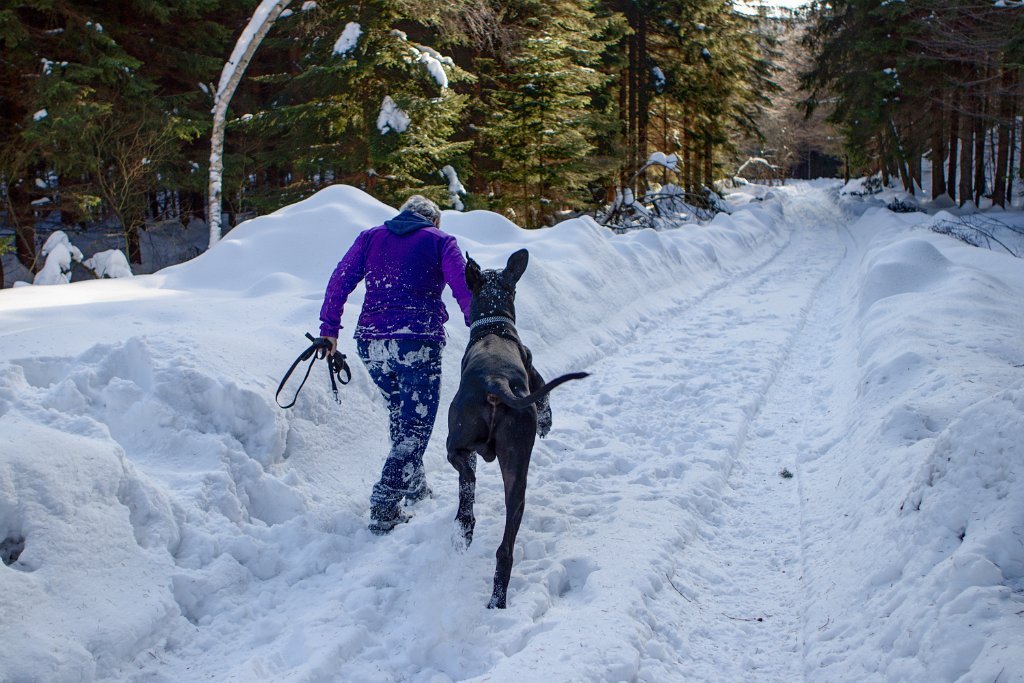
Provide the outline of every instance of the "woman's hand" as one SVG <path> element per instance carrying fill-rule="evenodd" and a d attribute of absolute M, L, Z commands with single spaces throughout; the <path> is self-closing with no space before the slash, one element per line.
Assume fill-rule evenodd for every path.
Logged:
<path fill-rule="evenodd" d="M 322 359 L 332 356 L 337 351 L 337 337 L 321 337 L 320 339 L 329 343 L 330 347 L 329 348 L 323 347 L 319 348 L 317 352 L 317 358 Z"/>

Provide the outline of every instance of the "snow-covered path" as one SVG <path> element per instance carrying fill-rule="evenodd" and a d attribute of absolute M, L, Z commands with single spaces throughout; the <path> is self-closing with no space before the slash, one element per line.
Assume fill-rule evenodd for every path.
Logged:
<path fill-rule="evenodd" d="M 994 256 L 912 228 L 915 216 L 848 213 L 833 183 L 809 183 L 753 195 L 745 209 L 704 227 L 615 238 L 586 220 L 527 234 L 491 215 L 445 215 L 464 247 L 491 267 L 522 245 L 534 255 L 519 293 L 520 328 L 545 376 L 586 368 L 592 377 L 560 387 L 553 396 L 554 430 L 535 447 L 506 611 L 485 610 L 504 514 L 498 467 L 480 462 L 474 544 L 462 552 L 452 542 L 457 479 L 445 460 L 443 410 L 425 460 L 435 497 L 416 506 L 414 520 L 381 539 L 366 531 L 366 498 L 386 447 L 385 415 L 361 366 L 338 409 L 313 379 L 294 411 L 272 408 L 276 371 L 295 354 L 289 334 L 315 317 L 331 256 L 294 251 L 323 224 L 371 225 L 392 211 L 345 187 L 238 230 L 208 256 L 136 284 L 106 283 L 16 294 L 0 312 L 12 332 L 0 338 L 13 361 L 1 367 L 0 542 L 23 544 L 24 552 L 0 573 L 5 612 L 26 615 L 23 659 L 0 658 L 18 680 L 247 681 L 662 681 L 1004 680 L 1019 668 L 1024 559 L 1021 492 L 1012 487 L 1024 437 L 1024 352 L 1016 336 L 1024 317 L 1012 304 L 1024 295 L 1024 274 Z M 465 331 L 450 326 L 441 404 L 452 396 Z M 72 321 L 89 333 L 46 346 L 55 355 L 33 356 L 54 324 Z M 5 641 L 22 633 L 0 622 Z M 239 328 L 250 343 L 235 345 Z"/>
<path fill-rule="evenodd" d="M 628 598 L 644 605 L 636 611 L 635 642 L 640 652 L 636 668 L 625 680 L 799 680 L 801 672 L 801 567 L 799 481 L 781 478 L 780 470 L 799 471 L 795 464 L 803 430 L 829 418 L 821 414 L 820 394 L 829 393 L 836 378 L 820 369 L 820 356 L 849 296 L 841 280 L 848 236 L 827 193 L 790 199 L 785 216 L 795 230 L 787 244 L 760 265 L 699 299 L 662 314 L 648 329 L 592 369 L 602 385 L 593 398 L 585 397 L 565 408 L 588 418 L 615 446 L 598 445 L 597 461 L 614 454 L 630 463 L 618 478 L 595 471 L 592 479 L 623 496 L 615 518 L 638 531 L 634 549 L 628 539 L 603 539 L 595 548 L 637 560 L 633 568 L 652 589 Z M 662 539 L 657 558 L 641 551 L 653 539 Z M 630 582 L 628 576 L 608 579 L 607 589 Z"/>
<path fill-rule="evenodd" d="M 791 335 L 774 349 L 778 361 L 766 392 L 759 394 L 757 411 L 746 428 L 745 439 L 724 493 L 722 508 L 704 519 L 700 534 L 683 561 L 692 580 L 702 582 L 705 589 L 695 595 L 702 620 L 714 616 L 725 632 L 702 631 L 701 678 L 714 678 L 716 670 L 728 672 L 728 680 L 796 681 L 802 678 L 804 601 L 809 597 L 802 584 L 804 557 L 802 541 L 802 479 L 800 461 L 811 440 L 834 422 L 829 400 L 849 375 L 831 372 L 843 330 L 847 327 L 852 288 L 851 237 L 843 219 L 847 219 L 827 197 L 818 196 L 812 201 L 789 200 L 786 218 L 800 226 L 786 259 L 808 258 L 791 272 L 781 272 L 772 280 L 793 289 L 780 298 L 794 303 L 792 309 L 780 308 L 772 292 L 763 291 L 753 299 L 769 309 L 767 316 Z M 721 565 L 709 577 L 707 565 Z"/>

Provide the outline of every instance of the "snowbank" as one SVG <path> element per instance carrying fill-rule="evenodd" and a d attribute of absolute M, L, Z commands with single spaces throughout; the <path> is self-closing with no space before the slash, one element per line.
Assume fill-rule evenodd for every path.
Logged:
<path fill-rule="evenodd" d="M 809 514 L 827 530 L 811 541 L 805 570 L 812 595 L 805 634 L 808 644 L 807 675 L 815 679 L 931 681 L 976 680 L 1014 680 L 1024 669 L 1024 626 L 1019 618 L 1024 588 L 1024 492 L 1017 480 L 1024 464 L 1024 353 L 1018 332 L 1024 328 L 1024 313 L 1010 302 L 1024 294 L 1024 271 L 1019 260 L 932 234 L 922 216 L 901 218 L 881 209 L 869 209 L 851 229 L 855 235 L 869 237 L 857 277 L 860 286 L 845 346 L 857 384 L 846 409 L 850 422 L 836 426 L 819 450 L 807 456 L 804 466 L 815 480 Z"/>

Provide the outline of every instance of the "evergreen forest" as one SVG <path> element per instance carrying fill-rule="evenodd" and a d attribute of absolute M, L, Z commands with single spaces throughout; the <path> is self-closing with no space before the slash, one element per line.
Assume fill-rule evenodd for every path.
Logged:
<path fill-rule="evenodd" d="M 933 169 L 927 191 L 962 203 L 987 197 L 1002 205 L 1011 197 L 1024 146 L 1019 124 L 1024 108 L 1024 7 L 1016 1 L 888 0 L 818 2 L 790 14 L 718 0 L 416 0 L 296 0 L 283 5 L 229 103 L 224 139 L 222 201 L 228 224 L 296 202 L 331 184 L 347 183 L 395 206 L 412 191 L 426 195 L 448 208 L 496 210 L 525 228 L 540 227 L 579 213 L 598 214 L 618 202 L 672 186 L 692 204 L 709 206 L 708 191 L 750 157 L 762 157 L 780 179 L 811 152 L 840 159 L 845 174 L 883 174 L 919 191 L 925 163 Z M 212 110 L 225 61 L 261 3 L 256 0 L 3 0 L 0 11 L 0 220 L 0 244 L 33 273 L 40 267 L 38 226 L 45 218 L 69 229 L 98 224 L 118 225 L 129 262 L 142 263 L 139 233 L 154 222 L 206 220 Z"/>

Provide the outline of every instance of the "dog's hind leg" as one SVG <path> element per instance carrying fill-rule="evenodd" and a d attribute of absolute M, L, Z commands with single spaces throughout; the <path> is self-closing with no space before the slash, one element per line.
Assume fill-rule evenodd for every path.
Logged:
<path fill-rule="evenodd" d="M 507 591 L 512 569 L 514 546 L 524 511 L 527 476 L 533 439 L 532 434 L 528 444 L 517 444 L 517 446 L 527 445 L 526 449 L 513 455 L 499 453 L 498 459 L 502 474 L 505 491 L 506 521 L 502 541 L 496 553 L 496 564 L 492 595 L 487 607 L 502 609 L 506 608 Z"/>
<path fill-rule="evenodd" d="M 471 545 L 475 524 L 474 510 L 476 477 L 475 472 L 477 455 L 470 449 L 454 449 L 448 451 L 448 460 L 459 473 L 459 504 L 455 519 L 459 524 L 466 546 Z"/>

